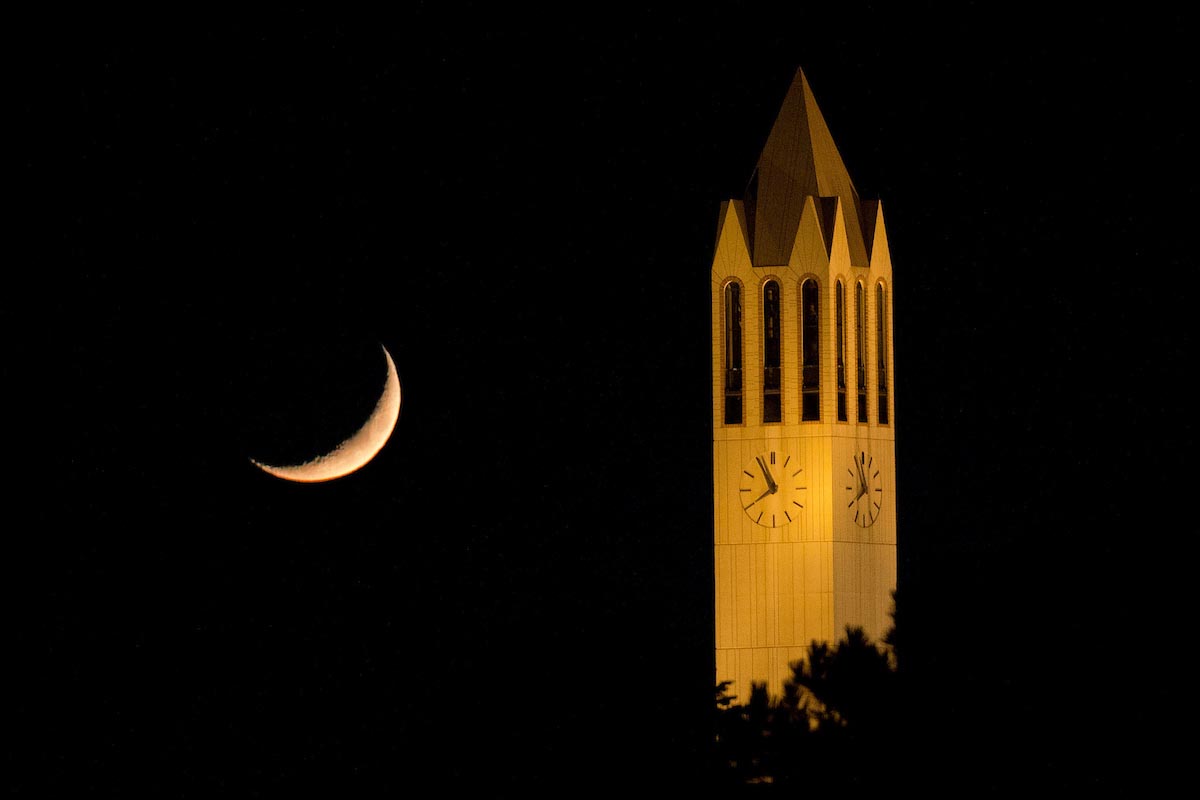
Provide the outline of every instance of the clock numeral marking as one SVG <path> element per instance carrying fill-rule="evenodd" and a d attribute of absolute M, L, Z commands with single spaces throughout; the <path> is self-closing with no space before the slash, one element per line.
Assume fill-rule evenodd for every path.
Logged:
<path fill-rule="evenodd" d="M 786 509 L 784 513 L 789 523 L 792 521 L 790 514 Z"/>
<path fill-rule="evenodd" d="M 877 469 L 872 475 L 872 477 L 873 479 L 879 476 L 879 472 Z"/>
<path fill-rule="evenodd" d="M 752 490 L 748 488 L 741 488 L 740 491 L 743 492 L 749 492 Z"/>
<path fill-rule="evenodd" d="M 772 513 L 771 522 L 771 527 L 775 527 L 776 525 L 776 515 Z"/>
<path fill-rule="evenodd" d="M 790 454 L 785 460 L 784 464 L 782 465 L 786 467 L 790 461 Z"/>
<path fill-rule="evenodd" d="M 855 501 L 853 500 L 848 503 L 847 508 L 851 508 L 855 505 Z M 857 511 L 856 513 L 856 518 L 857 516 Z"/>
<path fill-rule="evenodd" d="M 802 509 L 804 506 L 797 501 L 793 500 L 792 503 L 796 506 Z"/>
<path fill-rule="evenodd" d="M 758 516 L 755 521 L 757 522 L 761 521 L 762 517 L 764 513 L 763 511 L 760 511 Z"/>
<path fill-rule="evenodd" d="M 794 477 L 798 475 L 803 471 L 802 467 L 795 472 L 791 474 Z"/>
<path fill-rule="evenodd" d="M 743 469 L 743 473 L 752 479 L 756 477 L 755 475 Z"/>
<path fill-rule="evenodd" d="M 769 459 L 771 464 L 775 464 L 776 462 L 776 455 L 775 451 L 771 451 L 770 454 Z"/>
<path fill-rule="evenodd" d="M 873 490 L 879 493 L 883 492 L 881 487 L 878 487 Z"/>

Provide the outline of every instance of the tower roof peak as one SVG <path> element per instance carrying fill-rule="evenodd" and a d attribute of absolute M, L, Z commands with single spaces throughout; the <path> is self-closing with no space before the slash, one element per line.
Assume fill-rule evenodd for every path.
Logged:
<path fill-rule="evenodd" d="M 840 197 L 843 203 L 851 264 L 867 266 L 868 250 L 863 234 L 862 209 L 860 200 L 802 69 L 797 69 L 759 159 L 745 196 L 745 204 L 751 244 L 752 263 L 757 266 L 788 264 L 806 197 Z"/>

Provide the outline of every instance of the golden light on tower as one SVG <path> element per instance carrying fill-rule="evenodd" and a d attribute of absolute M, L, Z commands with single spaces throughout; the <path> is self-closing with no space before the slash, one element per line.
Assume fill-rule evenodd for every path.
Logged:
<path fill-rule="evenodd" d="M 763 682 L 775 693 L 812 641 L 834 642 L 848 626 L 859 626 L 876 641 L 888 630 L 896 572 L 895 418 L 892 319 L 892 268 L 880 202 L 860 200 L 802 72 L 797 70 L 743 198 L 721 203 L 711 277 L 716 681 L 731 681 L 730 692 L 746 701 L 752 682 Z"/>

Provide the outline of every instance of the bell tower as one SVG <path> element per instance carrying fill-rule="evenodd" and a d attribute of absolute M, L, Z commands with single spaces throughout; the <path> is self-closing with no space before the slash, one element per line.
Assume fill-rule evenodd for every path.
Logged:
<path fill-rule="evenodd" d="M 711 279 L 716 680 L 732 682 L 729 692 L 747 701 L 752 682 L 763 682 L 774 695 L 813 640 L 835 643 L 847 626 L 861 626 L 875 642 L 888 630 L 896 571 L 895 416 L 891 263 L 880 202 L 860 200 L 802 71 L 796 72 L 743 198 L 721 203 Z"/>

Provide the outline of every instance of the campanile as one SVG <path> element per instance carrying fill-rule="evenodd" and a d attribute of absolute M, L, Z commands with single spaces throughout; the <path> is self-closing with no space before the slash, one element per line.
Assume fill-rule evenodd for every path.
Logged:
<path fill-rule="evenodd" d="M 711 274 L 712 397 L 716 679 L 733 681 L 729 691 L 746 702 L 752 682 L 765 682 L 774 695 L 812 640 L 834 643 L 848 626 L 861 626 L 875 642 L 888 630 L 896 572 L 895 412 L 892 299 L 893 277 L 881 203 L 860 199 L 802 71 L 796 72 L 743 197 L 722 202 Z"/>

